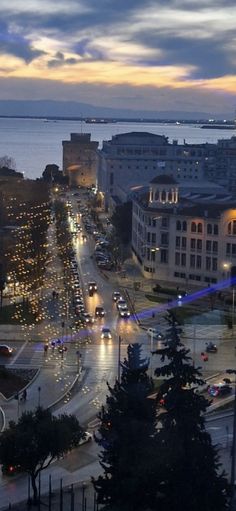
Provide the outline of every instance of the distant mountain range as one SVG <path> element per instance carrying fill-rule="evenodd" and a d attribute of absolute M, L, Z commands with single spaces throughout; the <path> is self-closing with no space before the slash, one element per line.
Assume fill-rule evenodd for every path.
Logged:
<path fill-rule="evenodd" d="M 156 111 L 142 110 L 138 111 L 127 109 L 119 109 L 108 107 L 100 107 L 89 104 L 72 101 L 35 100 L 0 100 L 0 116 L 15 117 L 38 117 L 75 118 L 90 118 L 123 119 L 132 120 L 139 119 L 153 120 L 157 119 L 164 120 L 205 120 L 212 118 L 219 120 L 223 119 L 233 120 L 232 114 L 215 114 L 203 112 L 164 111 Z"/>

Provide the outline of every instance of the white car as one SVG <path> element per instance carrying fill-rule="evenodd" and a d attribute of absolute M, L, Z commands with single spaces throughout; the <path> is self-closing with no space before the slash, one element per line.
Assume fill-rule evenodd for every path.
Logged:
<path fill-rule="evenodd" d="M 111 339 L 112 337 L 110 328 L 106 327 L 103 327 L 101 333 L 101 339 Z"/>
<path fill-rule="evenodd" d="M 127 306 L 127 305 L 123 306 L 119 308 L 119 313 L 120 317 L 125 318 L 131 317 L 130 316 L 130 312 Z"/>
<path fill-rule="evenodd" d="M 120 308 L 127 306 L 127 305 L 126 301 L 122 298 L 120 298 L 116 303 L 117 309 L 119 312 Z"/>
<path fill-rule="evenodd" d="M 156 339 L 163 339 L 163 334 L 155 328 L 151 328 L 150 326 L 147 331 L 147 335 Z"/>
<path fill-rule="evenodd" d="M 84 433 L 84 437 L 80 439 L 79 443 L 79 447 L 80 446 L 91 441 L 92 441 L 93 437 L 94 436 L 90 433 L 86 431 Z"/>

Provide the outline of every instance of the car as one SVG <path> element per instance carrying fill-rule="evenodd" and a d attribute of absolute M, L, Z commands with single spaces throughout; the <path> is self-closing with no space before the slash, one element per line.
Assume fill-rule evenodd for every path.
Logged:
<path fill-rule="evenodd" d="M 83 321 L 87 324 L 93 324 L 94 322 L 94 318 L 90 313 L 84 312 L 81 315 L 82 322 Z"/>
<path fill-rule="evenodd" d="M 98 261 L 98 263 L 97 263 L 99 268 L 109 271 L 112 269 L 112 264 L 109 260 L 108 262 L 106 261 Z"/>
<path fill-rule="evenodd" d="M 131 317 L 130 316 L 130 312 L 127 306 L 128 305 L 121 307 L 119 309 L 119 313 L 120 317 L 125 318 Z"/>
<path fill-rule="evenodd" d="M 209 342 L 208 344 L 207 342 L 206 348 L 206 352 L 209 353 L 217 353 L 218 350 L 217 349 L 216 343 L 215 345 L 213 342 Z"/>
<path fill-rule="evenodd" d="M 121 293 L 118 291 L 114 291 L 112 294 L 112 298 L 114 302 L 117 302 L 120 298 L 121 300 Z"/>
<path fill-rule="evenodd" d="M 105 313 L 104 308 L 101 306 L 96 306 L 95 311 L 95 317 L 100 317 L 100 318 L 104 317 Z"/>
<path fill-rule="evenodd" d="M 147 335 L 156 339 L 163 339 L 163 334 L 158 330 L 156 328 L 150 327 L 147 331 Z"/>
<path fill-rule="evenodd" d="M 98 291 L 97 290 L 97 283 L 95 281 L 91 281 L 88 283 L 88 287 L 89 291 L 92 290 L 94 292 Z"/>
<path fill-rule="evenodd" d="M 112 337 L 110 328 L 106 327 L 103 327 L 101 333 L 101 339 L 111 339 Z"/>
<path fill-rule="evenodd" d="M 60 354 L 64 354 L 62 353 L 67 352 L 68 349 L 67 346 L 66 346 L 62 344 L 63 345 L 58 346 L 58 351 Z"/>
<path fill-rule="evenodd" d="M 118 312 L 119 310 L 119 309 L 125 306 L 127 306 L 127 304 L 125 300 L 121 297 L 121 298 L 117 300 L 116 305 Z"/>
<path fill-rule="evenodd" d="M 208 387 L 208 394 L 213 397 L 221 397 L 230 394 L 232 390 L 232 387 L 228 384 L 224 382 L 225 383 L 221 383 L 221 382 L 217 384 L 214 384 Z"/>
<path fill-rule="evenodd" d="M 2 465 L 2 474 L 8 476 L 13 476 L 23 471 L 21 465 Z"/>
<path fill-rule="evenodd" d="M 93 435 L 89 432 L 85 431 L 83 435 L 83 438 L 81 438 L 78 445 L 80 446 L 91 441 L 92 441 L 93 437 Z"/>
<path fill-rule="evenodd" d="M 14 349 L 8 346 L 9 345 L 1 344 L 0 347 L 0 356 L 11 356 L 13 354 L 14 350 Z"/>

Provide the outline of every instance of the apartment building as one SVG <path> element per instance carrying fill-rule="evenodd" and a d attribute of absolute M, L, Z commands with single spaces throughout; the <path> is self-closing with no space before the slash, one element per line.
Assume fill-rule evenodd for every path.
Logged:
<path fill-rule="evenodd" d="M 149 188 L 149 192 L 133 200 L 132 239 L 132 247 L 133 253 L 144 275 L 157 281 L 168 281 L 183 285 L 194 284 L 202 286 L 215 283 L 230 276 L 231 267 L 236 265 L 236 211 L 235 202 L 231 196 L 220 191 L 216 193 L 187 191 L 181 193 L 177 181 L 171 176 L 165 174 L 158 176 L 151 181 Z"/>

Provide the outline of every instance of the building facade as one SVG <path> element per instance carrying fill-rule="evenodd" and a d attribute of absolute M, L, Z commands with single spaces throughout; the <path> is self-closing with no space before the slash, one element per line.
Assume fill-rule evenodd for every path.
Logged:
<path fill-rule="evenodd" d="M 172 176 L 160 175 L 153 179 L 150 184 L 149 193 L 133 200 L 132 235 L 132 247 L 133 253 L 144 275 L 157 281 L 164 281 L 175 282 L 184 286 L 214 284 L 229 277 L 231 268 L 236 265 L 236 208 L 232 196 L 219 194 L 196 193 L 180 194 L 178 183 Z"/>
<path fill-rule="evenodd" d="M 63 151 L 63 171 L 64 175 L 68 175 L 70 185 L 76 185 L 88 187 L 96 184 L 97 160 L 97 154 L 98 142 L 91 141 L 91 134 L 87 133 L 71 133 L 71 141 L 62 141 Z"/>
<path fill-rule="evenodd" d="M 106 209 L 109 205 L 110 197 L 115 196 L 119 198 L 121 202 L 125 202 L 133 192 L 148 184 L 158 173 L 162 174 L 171 175 L 178 181 L 187 181 L 194 182 L 201 181 L 203 178 L 206 153 L 204 144 L 198 145 L 180 144 L 176 141 L 169 143 L 167 137 L 144 132 L 131 132 L 113 136 L 111 140 L 103 142 L 102 148 L 99 152 L 98 171 L 97 178 L 98 190 L 103 193 Z"/>

